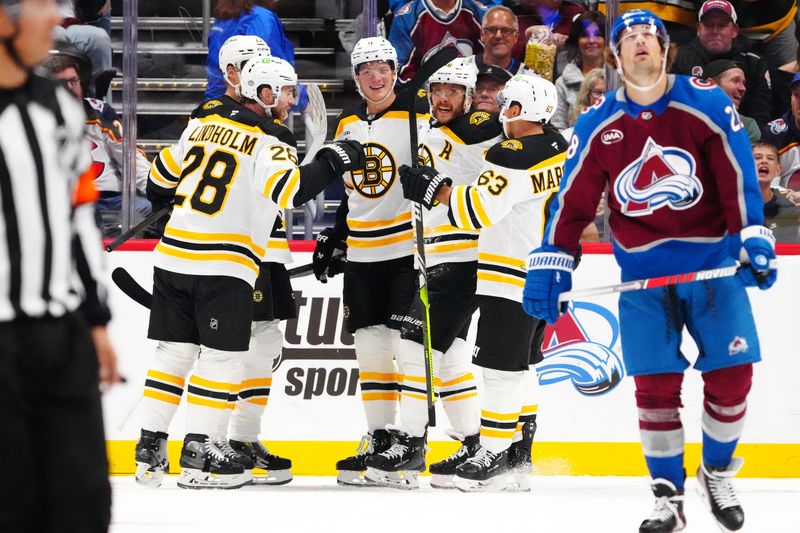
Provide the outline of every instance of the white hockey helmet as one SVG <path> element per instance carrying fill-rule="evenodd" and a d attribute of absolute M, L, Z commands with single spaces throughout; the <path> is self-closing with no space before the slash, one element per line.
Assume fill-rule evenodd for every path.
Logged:
<path fill-rule="evenodd" d="M 503 124 L 505 133 L 507 123 L 519 120 L 540 123 L 544 123 L 550 120 L 556 110 L 558 100 L 555 86 L 549 81 L 535 74 L 517 74 L 508 81 L 497 97 L 500 108 L 500 120 Z M 504 117 L 504 113 L 513 103 L 518 103 L 521 107 L 521 112 L 517 117 L 511 118 Z"/>
<path fill-rule="evenodd" d="M 225 41 L 219 51 L 218 60 L 219 66 L 225 80 L 231 87 L 239 88 L 228 79 L 227 70 L 227 65 L 233 65 L 236 70 L 240 72 L 245 63 L 252 58 L 264 56 L 268 57 L 272 54 L 269 47 L 262 38 L 254 35 L 237 35 L 231 37 Z"/>
<path fill-rule="evenodd" d="M 398 72 L 398 62 L 396 50 L 388 40 L 382 37 L 369 37 L 360 39 L 356 44 L 351 54 L 351 70 L 353 78 L 356 83 L 357 90 L 362 97 L 366 98 L 362 91 L 356 76 L 359 65 L 370 62 L 381 61 L 389 63 L 394 72 L 392 85 L 396 84 Z M 390 91 L 385 98 L 388 98 L 391 93 Z"/>
<path fill-rule="evenodd" d="M 432 96 L 429 90 L 433 84 L 440 83 L 459 85 L 465 88 L 464 112 L 468 111 L 471 105 L 473 95 L 477 79 L 477 69 L 474 62 L 466 58 L 457 58 L 435 72 L 428 80 L 428 95 L 429 103 L 432 109 Z"/>
<path fill-rule="evenodd" d="M 255 101 L 266 109 L 272 108 L 277 104 L 284 86 L 297 87 L 298 79 L 295 71 L 290 63 L 277 57 L 266 56 L 253 58 L 246 62 L 241 71 L 241 84 L 240 88 L 242 96 Z M 259 98 L 259 88 L 265 85 L 271 88 L 274 98 L 273 103 L 268 105 Z"/>

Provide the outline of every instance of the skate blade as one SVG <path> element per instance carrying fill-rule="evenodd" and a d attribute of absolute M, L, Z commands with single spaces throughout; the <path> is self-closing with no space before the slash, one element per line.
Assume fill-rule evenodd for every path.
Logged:
<path fill-rule="evenodd" d="M 392 472 L 384 471 L 369 467 L 365 472 L 365 478 L 375 483 L 379 486 L 404 490 L 412 490 L 419 489 L 419 482 L 418 480 L 419 472 L 411 471 L 402 471 Z"/>
<path fill-rule="evenodd" d="M 530 479 L 530 472 L 514 472 L 511 477 L 511 481 L 503 490 L 507 492 L 531 492 Z"/>
<path fill-rule="evenodd" d="M 292 481 L 293 478 L 290 470 L 272 470 L 270 471 L 266 471 L 266 475 L 254 475 L 252 481 L 252 485 L 273 485 L 275 486 L 287 484 Z"/>
<path fill-rule="evenodd" d="M 147 463 L 141 463 L 137 462 L 137 469 L 135 475 L 135 481 L 140 485 L 151 488 L 158 488 L 163 484 L 163 480 L 165 473 L 163 470 L 150 470 L 151 465 Z"/>
<path fill-rule="evenodd" d="M 432 474 L 430 485 L 432 488 L 444 490 L 455 490 L 456 488 L 454 481 L 454 476 L 452 475 Z"/>
<path fill-rule="evenodd" d="M 195 469 L 183 469 L 178 479 L 177 483 L 178 487 L 185 489 L 197 490 L 202 489 L 213 489 L 230 490 L 237 489 L 252 482 L 253 477 L 251 471 L 246 471 L 242 474 L 232 474 L 222 475 L 214 474 Z"/>
<path fill-rule="evenodd" d="M 509 485 L 514 482 L 511 474 L 502 474 L 485 481 L 473 480 L 462 478 L 457 475 L 454 478 L 454 483 L 457 489 L 462 492 L 496 492 L 503 491 Z"/>
<path fill-rule="evenodd" d="M 702 501 L 704 506 L 711 515 L 719 529 L 725 533 L 734 533 L 741 530 L 741 528 L 738 530 L 733 530 L 728 528 L 718 521 L 716 517 L 714 516 L 710 502 L 709 497 L 703 486 L 702 482 L 698 480 L 698 481 L 695 487 L 696 492 Z M 680 529 L 677 528 L 673 531 L 679 531 L 683 529 L 684 525 L 682 523 Z"/>
<path fill-rule="evenodd" d="M 339 470 L 337 477 L 337 484 L 342 486 L 353 487 L 379 487 L 380 485 L 366 478 L 363 471 L 359 471 Z"/>

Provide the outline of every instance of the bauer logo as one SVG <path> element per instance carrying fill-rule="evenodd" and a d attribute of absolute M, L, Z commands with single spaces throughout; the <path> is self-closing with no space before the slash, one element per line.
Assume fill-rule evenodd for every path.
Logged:
<path fill-rule="evenodd" d="M 621 356 L 614 350 L 619 340 L 619 324 L 613 313 L 600 305 L 584 302 L 572 302 L 566 313 L 554 324 L 546 327 L 542 344 L 543 361 L 537 365 L 540 385 L 550 385 L 566 381 L 570 381 L 575 390 L 586 396 L 596 396 L 610 392 L 620 383 L 625 373 Z"/>
<path fill-rule="evenodd" d="M 612 129 L 607 131 L 602 134 L 601 139 L 601 143 L 608 145 L 615 143 L 622 140 L 624 136 L 620 130 L 616 129 Z"/>

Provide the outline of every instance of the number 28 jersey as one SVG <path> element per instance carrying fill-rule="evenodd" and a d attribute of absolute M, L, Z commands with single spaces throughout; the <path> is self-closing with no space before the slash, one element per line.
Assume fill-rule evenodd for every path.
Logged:
<path fill-rule="evenodd" d="M 165 189 L 174 189 L 175 206 L 162 238 L 156 248 L 155 266 L 173 272 L 196 275 L 221 275 L 237 277 L 253 285 L 268 245 L 268 239 L 280 207 L 291 207 L 299 186 L 299 174 L 294 136 L 281 122 L 264 119 L 228 98 L 224 97 L 207 102 L 197 109 L 177 144 L 164 149 L 153 162 L 150 174 L 151 182 Z"/>

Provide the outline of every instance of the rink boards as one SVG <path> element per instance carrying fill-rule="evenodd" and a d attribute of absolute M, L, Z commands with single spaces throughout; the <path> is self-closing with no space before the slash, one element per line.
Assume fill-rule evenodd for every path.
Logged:
<path fill-rule="evenodd" d="M 534 455 L 537 473 L 557 475 L 644 475 L 646 471 L 640 448 L 632 379 L 624 379 L 615 294 L 573 303 L 568 315 L 545 334 L 545 360 L 540 367 L 541 397 Z M 298 319 L 285 324 L 284 352 L 275 373 L 261 435 L 274 453 L 292 458 L 296 475 L 327 475 L 335 473 L 334 461 L 352 454 L 365 429 L 352 337 L 342 329 L 341 275 L 324 285 L 309 276 L 292 280 L 300 313 Z M 800 366 L 795 339 L 798 331 L 796 298 L 800 290 L 800 247 L 781 247 L 779 280 L 769 291 L 749 290 L 760 338 L 763 361 L 756 366 L 745 431 L 737 454 L 745 458 L 743 477 L 800 477 Z M 119 474 L 134 472 L 133 449 L 140 428 L 135 408 L 153 352 L 154 342 L 146 339 L 148 311 L 117 290 L 109 280 L 114 318 L 109 327 L 127 384 L 118 385 L 104 395 L 104 413 L 111 472 Z M 699 454 L 702 383 L 698 372 L 688 371 L 684 382 L 682 415 L 687 438 L 687 471 L 696 470 Z M 619 271 L 606 246 L 587 247 L 582 264 L 574 275 L 574 289 L 587 288 L 619 282 Z M 148 291 L 152 285 L 151 242 L 141 241 L 109 255 L 109 269 L 124 266 Z M 437 427 L 431 429 L 431 461 L 448 455 L 457 446 L 443 433 L 447 426 L 444 412 L 439 406 Z M 184 429 L 184 414 L 181 406 L 170 429 L 171 463 L 176 466 Z M 294 246 L 294 267 L 312 261 L 307 243 Z M 683 351 L 691 361 L 698 351 L 690 339 L 684 341 Z M 474 367 L 473 372 L 480 383 L 480 369 Z"/>

